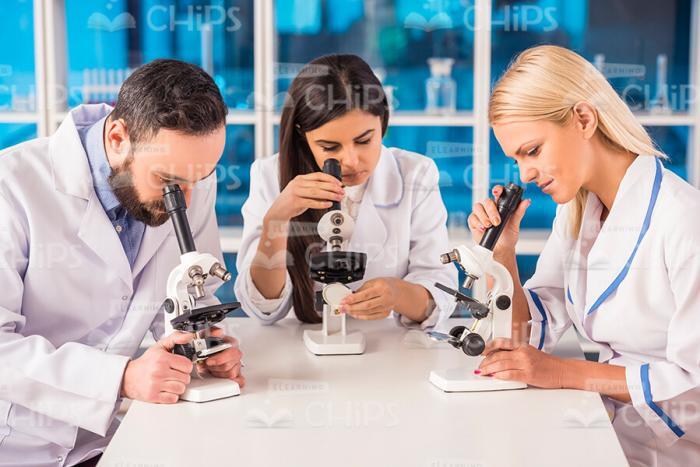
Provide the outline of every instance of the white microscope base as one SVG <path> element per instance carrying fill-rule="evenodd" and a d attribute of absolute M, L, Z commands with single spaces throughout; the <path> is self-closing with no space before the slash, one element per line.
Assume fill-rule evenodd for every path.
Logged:
<path fill-rule="evenodd" d="M 303 336 L 305 345 L 309 351 L 316 355 L 335 355 L 358 354 L 364 353 L 365 347 L 365 336 L 360 332 L 354 332 L 343 335 L 339 332 L 325 336 L 322 330 L 305 330 Z"/>
<path fill-rule="evenodd" d="M 487 391 L 510 390 L 527 388 L 527 384 L 521 382 L 500 380 L 489 377 L 474 375 L 472 369 L 461 367 L 444 370 L 437 370 L 431 371 L 429 378 L 430 382 L 440 389 L 446 392 L 466 392 Z"/>
<path fill-rule="evenodd" d="M 240 395 L 240 388 L 237 382 L 231 380 L 206 376 L 202 379 L 193 376 L 190 383 L 187 387 L 186 391 L 180 396 L 180 400 L 195 402 L 205 402 Z"/>

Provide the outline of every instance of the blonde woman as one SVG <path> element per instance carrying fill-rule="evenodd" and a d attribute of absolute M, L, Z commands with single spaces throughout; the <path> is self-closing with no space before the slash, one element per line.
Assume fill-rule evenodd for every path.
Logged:
<path fill-rule="evenodd" d="M 476 373 L 495 378 L 519 380 L 537 387 L 599 391 L 613 418 L 612 422 L 631 465 L 687 466 L 697 464 L 700 454 L 700 201 L 700 192 L 663 167 L 664 156 L 653 144 L 647 133 L 602 75 L 592 65 L 574 52 L 555 46 L 541 46 L 527 50 L 517 57 L 495 87 L 490 100 L 489 118 L 503 152 L 518 164 L 523 183 L 535 183 L 559 205 L 551 234 L 538 261 L 535 275 L 521 287 L 514 254 L 520 224 L 530 202 L 523 201 L 496 245 L 495 257 L 511 271 L 516 287 L 514 302 L 514 339 L 491 342 L 485 352 L 486 356 Z M 599 362 L 561 359 L 548 354 L 571 325 L 599 348 Z M 477 243 L 488 226 L 500 223 L 493 199 L 476 205 L 468 224 Z M 497 186 L 493 193 L 496 199 L 503 189 Z"/>

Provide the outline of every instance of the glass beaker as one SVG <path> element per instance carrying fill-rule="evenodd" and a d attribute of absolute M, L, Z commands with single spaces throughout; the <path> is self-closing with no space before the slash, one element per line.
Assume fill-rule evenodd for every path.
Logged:
<path fill-rule="evenodd" d="M 427 99 L 426 112 L 430 114 L 437 114 L 439 115 L 452 114 L 456 112 L 456 82 L 451 76 L 451 72 L 454 61 L 452 58 L 434 58 L 428 59 L 431 75 L 426 81 L 426 95 Z"/>

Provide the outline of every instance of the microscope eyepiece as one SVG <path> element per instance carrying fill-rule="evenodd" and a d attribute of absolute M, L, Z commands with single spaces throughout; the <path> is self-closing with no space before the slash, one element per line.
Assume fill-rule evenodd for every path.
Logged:
<path fill-rule="evenodd" d="M 493 250 L 504 228 L 513 212 L 516 210 L 522 198 L 523 188 L 513 183 L 509 183 L 504 189 L 496 204 L 501 221 L 499 225 L 490 227 L 486 230 L 480 243 L 481 246 L 489 250 Z"/>
<path fill-rule="evenodd" d="M 323 172 L 333 176 L 338 180 L 342 180 L 341 168 L 340 163 L 337 159 L 329 158 L 324 161 Z"/>
<path fill-rule="evenodd" d="M 163 188 L 163 193 L 165 210 L 169 214 L 176 211 L 181 210 L 185 211 L 187 207 L 185 198 L 183 192 L 178 184 L 170 184 Z"/>
<path fill-rule="evenodd" d="M 166 186 L 163 190 L 164 202 L 165 208 L 171 219 L 173 225 L 180 249 L 182 254 L 188 253 L 196 250 L 194 241 L 186 214 L 186 203 L 184 194 L 178 184 L 172 184 Z"/>
<path fill-rule="evenodd" d="M 342 182 L 342 176 L 340 163 L 337 159 L 329 158 L 324 161 L 323 170 L 324 173 L 331 175 Z M 330 208 L 331 211 L 340 210 L 340 203 L 335 200 Z"/>

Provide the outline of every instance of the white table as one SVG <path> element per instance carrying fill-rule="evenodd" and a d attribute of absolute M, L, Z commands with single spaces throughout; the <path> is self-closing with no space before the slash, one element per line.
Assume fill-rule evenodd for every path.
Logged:
<path fill-rule="evenodd" d="M 430 369 L 462 365 L 476 367 L 477 361 L 445 344 L 432 343 L 420 332 L 401 329 L 391 320 L 364 322 L 349 320 L 350 329 L 363 329 L 367 339 L 367 352 L 360 356 L 314 356 L 307 351 L 302 342 L 303 327 L 292 317 L 267 328 L 248 318 L 227 319 L 226 329 L 241 340 L 247 384 L 240 396 L 202 404 L 180 402 L 172 406 L 134 402 L 100 462 L 100 467 L 135 466 L 371 466 L 478 467 L 515 466 L 619 466 L 628 465 L 598 394 L 583 391 L 534 389 L 484 393 L 444 393 L 427 381 Z M 557 353 L 565 357 L 583 358 L 573 332 L 562 341 Z M 452 319 L 447 327 L 462 321 Z"/>

